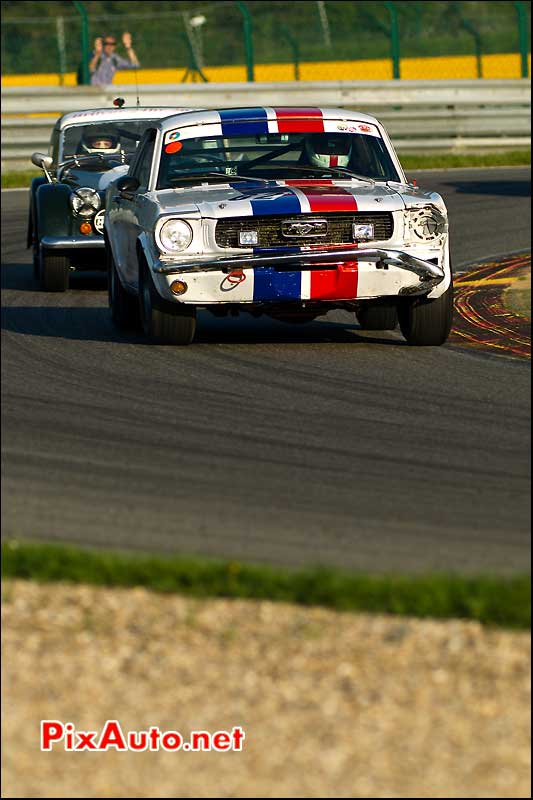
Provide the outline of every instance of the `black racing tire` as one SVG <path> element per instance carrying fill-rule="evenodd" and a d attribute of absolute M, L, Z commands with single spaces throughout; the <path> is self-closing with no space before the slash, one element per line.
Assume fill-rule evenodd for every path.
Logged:
<path fill-rule="evenodd" d="M 40 259 L 40 252 L 37 228 L 37 223 L 34 209 L 32 209 L 30 213 L 29 228 L 29 238 L 31 237 L 33 271 L 34 279 L 38 282 L 40 279 L 40 272 L 41 268 Z"/>
<path fill-rule="evenodd" d="M 34 243 L 32 246 L 33 254 L 32 252 L 33 268 L 33 273 L 35 280 L 39 281 L 40 277 L 40 255 L 38 246 Z"/>
<path fill-rule="evenodd" d="M 361 306 L 356 313 L 357 318 L 362 330 L 376 331 L 395 330 L 398 324 L 398 315 L 396 305 L 370 305 Z"/>
<path fill-rule="evenodd" d="M 106 257 L 108 272 L 108 300 L 113 324 L 120 330 L 139 330 L 141 321 L 140 319 L 139 304 L 137 298 L 126 291 L 121 282 L 110 247 L 106 242 Z"/>
<path fill-rule="evenodd" d="M 193 340 L 196 328 L 196 310 L 195 306 L 173 304 L 162 299 L 155 288 L 149 269 L 146 264 L 141 264 L 139 286 L 139 301 L 141 322 L 144 334 L 153 341 L 160 344 L 184 346 L 190 344 Z"/>
<path fill-rule="evenodd" d="M 41 285 L 44 290 L 50 292 L 64 292 L 69 288 L 70 258 L 45 250 L 41 250 L 40 259 L 40 273 Z"/>
<path fill-rule="evenodd" d="M 408 298 L 403 298 L 399 301 L 398 310 L 398 315 L 401 331 L 409 345 L 420 346 L 439 346 L 445 343 L 451 330 L 453 319 L 453 283 L 448 288 L 439 298 L 429 299 L 424 297 Z"/>

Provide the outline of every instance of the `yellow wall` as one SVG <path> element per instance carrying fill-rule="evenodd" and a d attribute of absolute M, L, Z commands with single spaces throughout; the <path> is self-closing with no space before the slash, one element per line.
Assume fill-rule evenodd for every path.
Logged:
<path fill-rule="evenodd" d="M 300 79 L 312 81 L 329 80 L 351 80 L 392 79 L 392 65 L 390 59 L 314 62 L 301 62 L 300 67 Z M 405 79 L 477 79 L 476 56 L 442 56 L 422 58 L 401 58 L 401 76 Z M 520 78 L 520 54 L 506 54 L 484 55 L 482 59 L 483 77 L 497 79 Z M 185 75 L 186 67 L 177 67 L 170 69 L 139 69 L 137 79 L 139 84 L 180 83 Z M 294 81 L 294 66 L 290 64 L 255 64 L 255 81 Z M 60 86 L 59 74 L 10 75 L 2 76 L 1 86 Z M 210 82 L 246 82 L 246 69 L 244 65 L 207 67 L 203 71 Z M 135 75 L 133 71 L 118 71 L 115 76 L 115 84 L 135 84 Z M 76 86 L 76 73 L 67 73 L 64 77 L 64 86 Z M 531 74 L 531 60 L 529 56 L 529 71 Z"/>

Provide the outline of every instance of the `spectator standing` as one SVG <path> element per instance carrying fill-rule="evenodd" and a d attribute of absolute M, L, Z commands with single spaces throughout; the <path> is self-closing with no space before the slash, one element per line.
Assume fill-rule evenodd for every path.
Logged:
<path fill-rule="evenodd" d="M 91 74 L 91 84 L 103 86 L 112 84 L 116 70 L 129 69 L 134 69 L 140 66 L 139 62 L 132 46 L 132 35 L 126 32 L 122 34 L 122 41 L 126 50 L 128 58 L 123 58 L 115 53 L 117 43 L 115 38 L 112 36 L 99 37 L 95 39 L 93 55 L 89 64 L 89 70 Z"/>

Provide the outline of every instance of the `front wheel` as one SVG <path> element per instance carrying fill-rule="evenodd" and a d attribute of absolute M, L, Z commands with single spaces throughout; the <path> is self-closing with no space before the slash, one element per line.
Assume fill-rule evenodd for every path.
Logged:
<path fill-rule="evenodd" d="M 40 256 L 40 275 L 42 288 L 46 291 L 53 292 L 65 292 L 69 285 L 70 261 L 67 257 L 46 251 L 42 250 Z"/>
<path fill-rule="evenodd" d="M 32 253 L 33 271 L 34 279 L 38 281 L 40 278 L 40 272 L 41 268 L 40 261 L 40 251 L 35 217 L 33 212 L 30 212 L 28 239 L 30 243 L 31 241 Z"/>
<path fill-rule="evenodd" d="M 439 297 L 435 299 L 421 298 L 403 298 L 399 301 L 398 310 L 398 316 L 401 330 L 408 344 L 419 346 L 438 346 L 443 344 L 447 339 L 453 323 L 453 285 L 451 282 L 449 288 Z"/>
<path fill-rule="evenodd" d="M 140 322 L 139 307 L 135 297 L 129 294 L 124 288 L 121 282 L 109 245 L 106 244 L 106 257 L 108 269 L 108 299 L 113 323 L 117 328 L 125 330 L 139 328 Z"/>
<path fill-rule="evenodd" d="M 146 336 L 159 344 L 180 345 L 189 345 L 193 340 L 196 328 L 196 311 L 195 306 L 175 305 L 162 299 L 157 293 L 148 267 L 145 265 L 141 272 L 139 290 L 140 313 L 143 330 Z"/>

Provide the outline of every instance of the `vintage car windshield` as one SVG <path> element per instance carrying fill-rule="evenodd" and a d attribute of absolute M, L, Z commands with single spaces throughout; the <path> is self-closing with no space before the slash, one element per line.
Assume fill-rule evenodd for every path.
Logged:
<path fill-rule="evenodd" d="M 62 162 L 75 155 L 96 155 L 101 154 L 110 157 L 109 162 L 95 161 L 94 168 L 102 171 L 114 165 L 112 157 L 117 156 L 116 160 L 129 162 L 137 147 L 138 143 L 146 128 L 153 124 L 153 120 L 148 119 L 138 120 L 122 120 L 115 122 L 101 122 L 70 126 L 63 131 L 62 153 L 60 157 Z"/>
<path fill-rule="evenodd" d="M 253 135 L 237 135 L 218 137 L 199 137 L 174 141 L 163 145 L 157 184 L 158 189 L 171 188 L 182 183 L 187 183 L 196 176 L 210 174 L 210 178 L 217 179 L 215 173 L 231 176 L 241 175 L 252 178 L 277 179 L 320 178 L 321 174 L 336 178 L 349 177 L 348 171 L 373 180 L 398 181 L 399 177 L 385 144 L 379 136 L 355 133 L 273 133 Z"/>

